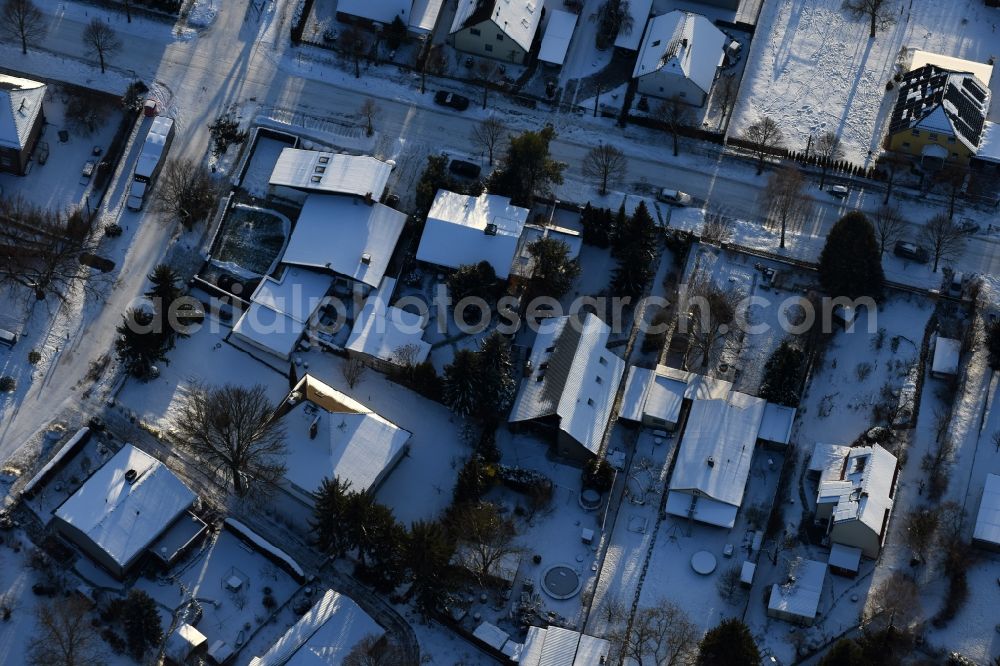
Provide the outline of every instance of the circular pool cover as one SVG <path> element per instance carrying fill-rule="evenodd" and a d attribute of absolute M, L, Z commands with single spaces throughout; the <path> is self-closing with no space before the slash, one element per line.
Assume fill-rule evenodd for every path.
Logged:
<path fill-rule="evenodd" d="M 542 587 L 547 594 L 556 599 L 569 599 L 578 593 L 582 584 L 579 576 L 569 564 L 555 564 L 546 569 L 542 575 Z"/>

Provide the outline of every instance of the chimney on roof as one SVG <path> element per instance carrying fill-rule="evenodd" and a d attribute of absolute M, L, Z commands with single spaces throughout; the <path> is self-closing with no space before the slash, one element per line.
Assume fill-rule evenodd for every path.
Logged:
<path fill-rule="evenodd" d="M 366 192 L 364 196 L 365 203 L 369 205 L 373 205 L 373 197 L 371 192 Z"/>
<path fill-rule="evenodd" d="M 715 463 L 713 456 L 708 456 L 707 461 L 706 460 L 708 467 L 713 468 Z"/>
<path fill-rule="evenodd" d="M 683 38 L 682 41 L 682 46 L 683 48 L 687 48 L 688 44 L 688 42 L 687 38 Z"/>
<path fill-rule="evenodd" d="M 371 263 L 372 258 L 370 253 L 363 253 L 361 257 L 361 263 L 365 265 L 370 265 Z"/>
<path fill-rule="evenodd" d="M 315 439 L 318 433 L 318 428 L 319 416 L 317 415 L 311 423 L 309 430 L 309 436 L 311 440 Z"/>

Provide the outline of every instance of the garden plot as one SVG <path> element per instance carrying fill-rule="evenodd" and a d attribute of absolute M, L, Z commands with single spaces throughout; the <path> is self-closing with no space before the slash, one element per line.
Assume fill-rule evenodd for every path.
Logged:
<path fill-rule="evenodd" d="M 867 22 L 853 19 L 842 9 L 842 0 L 782 0 L 766 3 L 759 21 L 758 37 L 753 43 L 731 126 L 735 134 L 765 116 L 773 117 L 784 134 L 786 147 L 804 151 L 809 137 L 830 131 L 841 136 L 847 161 L 867 165 L 878 152 L 895 96 L 884 89 L 887 81 L 894 75 L 901 49 L 914 48 L 985 63 L 996 50 L 996 15 L 979 0 L 955 0 L 951 2 L 900 2 L 896 23 L 869 40 Z"/>
<path fill-rule="evenodd" d="M 237 203 L 228 212 L 224 218 L 215 249 L 212 253 L 212 263 L 239 276 L 254 277 L 268 275 L 275 270 L 290 237 L 291 223 L 289 219 L 277 211 Z"/>
<path fill-rule="evenodd" d="M 204 616 L 196 624 L 198 630 L 206 636 L 210 645 L 220 639 L 235 649 L 240 649 L 264 623 L 274 609 L 285 604 L 300 586 L 291 575 L 228 529 L 224 529 L 187 560 L 172 569 L 170 577 L 153 580 L 141 577 L 134 587 L 144 590 L 166 610 L 164 630 L 169 628 L 170 614 L 182 609 L 191 599 L 195 599 Z"/>
<path fill-rule="evenodd" d="M 799 409 L 799 424 L 796 441 L 801 451 L 811 451 L 817 441 L 829 443 L 850 443 L 878 421 L 873 415 L 873 407 L 889 399 L 884 391 L 898 391 L 902 386 L 910 369 L 917 361 L 926 323 L 934 307 L 928 300 L 912 295 L 892 296 L 882 303 L 877 313 L 859 312 L 853 332 L 837 331 L 830 338 L 821 360 L 815 368 Z"/>
<path fill-rule="evenodd" d="M 268 193 L 270 177 L 282 150 L 293 146 L 291 141 L 258 134 L 258 137 L 240 183 L 240 187 L 253 197 L 265 198 Z"/>

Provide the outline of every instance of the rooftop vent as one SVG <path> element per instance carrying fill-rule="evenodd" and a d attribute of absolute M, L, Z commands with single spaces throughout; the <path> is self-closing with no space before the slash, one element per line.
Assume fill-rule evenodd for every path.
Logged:
<path fill-rule="evenodd" d="M 497 225 L 494 223 L 488 223 L 484 230 L 485 235 L 490 236 L 497 236 Z"/>
<path fill-rule="evenodd" d="M 714 457 L 710 456 L 709 456 L 706 461 L 708 466 L 710 467 L 714 467 L 715 462 Z"/>
<path fill-rule="evenodd" d="M 372 258 L 370 253 L 363 253 L 361 257 L 361 263 L 365 265 L 370 265 L 371 263 Z"/>
<path fill-rule="evenodd" d="M 130 469 L 126 471 L 124 476 L 125 480 L 130 484 L 134 483 L 138 477 L 138 472 L 134 469 Z"/>

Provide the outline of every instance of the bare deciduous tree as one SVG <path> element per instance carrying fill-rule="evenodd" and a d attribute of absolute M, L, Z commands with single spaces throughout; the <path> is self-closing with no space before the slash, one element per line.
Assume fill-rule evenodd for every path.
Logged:
<path fill-rule="evenodd" d="M 887 248 L 902 239 L 905 229 L 906 223 L 898 206 L 883 205 L 872 214 L 872 223 L 879 246 L 880 254 L 884 254 Z"/>
<path fill-rule="evenodd" d="M 864 625 L 876 632 L 890 628 L 906 629 L 922 612 L 918 587 L 912 579 L 899 572 L 894 572 L 873 590 L 869 596 L 862 620 Z"/>
<path fill-rule="evenodd" d="M 514 543 L 515 530 L 512 522 L 500 514 L 496 507 L 491 503 L 468 504 L 457 512 L 453 520 L 452 527 L 454 534 L 462 540 L 461 556 L 466 567 L 484 588 L 495 573 L 503 559 L 520 551 Z"/>
<path fill-rule="evenodd" d="M 487 154 L 489 162 L 489 166 L 493 167 L 495 154 L 503 143 L 508 131 L 507 125 L 499 118 L 495 116 L 490 116 L 482 121 L 473 128 L 471 137 L 483 150 Z"/>
<path fill-rule="evenodd" d="M 929 549 L 935 542 L 935 537 L 939 524 L 940 516 L 937 510 L 933 508 L 914 509 L 905 517 L 905 539 L 907 544 L 920 561 L 926 561 Z"/>
<path fill-rule="evenodd" d="M 878 30 L 886 29 L 895 22 L 896 12 L 898 5 L 894 0 L 844 0 L 844 7 L 854 18 L 868 20 L 870 29 L 870 38 L 874 38 Z"/>
<path fill-rule="evenodd" d="M 364 373 L 366 367 L 360 359 L 356 358 L 351 358 L 343 365 L 342 372 L 344 377 L 349 387 L 354 388 Z"/>
<path fill-rule="evenodd" d="M 596 181 L 599 187 L 599 192 L 602 196 L 607 194 L 609 185 L 613 185 L 621 181 L 627 169 L 628 161 L 623 152 L 616 147 L 606 144 L 600 144 L 588 152 L 584 159 L 582 169 L 585 176 Z"/>
<path fill-rule="evenodd" d="M 933 271 L 937 272 L 940 260 L 951 260 L 959 256 L 964 249 L 967 237 L 960 227 L 952 222 L 947 214 L 938 214 L 931 218 L 921 230 L 920 239 L 929 248 L 933 263 Z"/>
<path fill-rule="evenodd" d="M 752 151 L 757 158 L 757 175 L 761 174 L 764 166 L 764 161 L 776 148 L 780 147 L 783 141 L 783 134 L 775 121 L 768 116 L 764 117 L 744 129 L 742 133 L 742 138 L 753 145 Z"/>
<path fill-rule="evenodd" d="M 395 646 L 387 642 L 384 638 L 368 635 L 361 639 L 344 658 L 343 666 L 394 666 L 403 662 L 403 656 Z"/>
<path fill-rule="evenodd" d="M 355 77 L 360 79 L 360 62 L 362 58 L 366 56 L 369 50 L 369 40 L 365 33 L 355 25 L 351 25 L 339 33 L 338 44 L 338 49 L 342 55 L 352 61 L 354 65 Z"/>
<path fill-rule="evenodd" d="M 619 645 L 624 657 L 639 664 L 654 663 L 660 666 L 678 666 L 692 663 L 697 651 L 697 644 L 700 630 L 680 607 L 673 602 L 663 599 L 650 607 L 642 608 L 637 611 L 627 633 L 620 631 L 612 635 L 613 642 Z"/>
<path fill-rule="evenodd" d="M 679 305 L 677 309 L 677 331 L 688 336 L 689 347 L 685 364 L 688 368 L 692 356 L 700 357 L 700 368 L 707 368 L 713 352 L 736 332 L 735 320 L 737 316 L 746 316 L 738 309 L 743 294 L 737 290 L 723 290 L 710 279 L 702 276 L 696 276 L 690 285 L 682 291 Z"/>
<path fill-rule="evenodd" d="M 908 160 L 900 154 L 892 152 L 887 152 L 880 157 L 877 161 L 877 166 L 881 168 L 886 174 L 887 187 L 885 197 L 883 203 L 887 205 L 892 193 L 894 184 L 897 177 L 901 172 L 909 166 Z"/>
<path fill-rule="evenodd" d="M 443 52 L 441 45 L 436 45 L 428 43 L 425 47 L 425 53 L 418 54 L 418 59 L 422 57 L 422 61 L 418 60 L 418 64 L 421 76 L 421 94 L 426 93 L 426 78 L 428 74 L 435 75 L 441 74 L 446 68 L 447 64 L 447 60 Z"/>
<path fill-rule="evenodd" d="M 940 184 L 947 194 L 949 202 L 949 207 L 948 218 L 953 220 L 957 201 L 959 195 L 963 190 L 970 173 L 969 169 L 955 165 L 949 165 L 949 167 L 940 170 L 936 177 L 937 184 Z"/>
<path fill-rule="evenodd" d="M 820 189 L 824 188 L 826 174 L 831 164 L 844 158 L 844 151 L 841 145 L 840 137 L 835 132 L 826 132 L 817 139 L 815 147 L 815 154 L 820 163 L 821 169 Z"/>
<path fill-rule="evenodd" d="M 798 168 L 792 165 L 785 165 L 769 177 L 767 184 L 762 194 L 762 204 L 765 220 L 776 220 L 780 228 L 780 247 L 785 248 L 786 230 L 789 222 L 797 218 L 803 217 L 809 214 L 811 200 L 805 193 L 805 180 Z"/>
<path fill-rule="evenodd" d="M 216 207 L 223 192 L 223 185 L 221 180 L 215 177 L 205 165 L 189 159 L 170 159 L 164 167 L 156 187 L 156 204 L 159 211 L 169 214 L 189 228 L 195 224 L 208 218 Z"/>
<path fill-rule="evenodd" d="M 23 54 L 27 54 L 27 44 L 41 38 L 45 33 L 45 22 L 43 14 L 31 0 L 6 0 L 3 5 L 2 12 L 0 16 L 0 34 L 20 42 Z"/>
<path fill-rule="evenodd" d="M 28 661 L 33 666 L 90 666 L 103 663 L 106 657 L 104 647 L 97 630 L 88 617 L 88 604 L 78 597 L 70 597 L 64 600 L 39 605 L 36 614 L 36 634 L 28 647 Z"/>
<path fill-rule="evenodd" d="M 99 18 L 93 18 L 82 34 L 84 45 L 92 49 L 99 59 L 102 74 L 106 72 L 106 59 L 111 57 L 121 49 L 122 43 L 113 28 Z"/>
<path fill-rule="evenodd" d="M 255 492 L 266 492 L 283 477 L 285 469 L 283 459 L 286 453 L 284 427 L 275 416 L 275 410 L 267 396 L 263 386 L 246 387 L 227 384 L 221 387 L 208 388 L 203 386 L 196 386 L 187 397 L 174 424 L 176 441 L 183 447 L 210 466 L 211 473 L 222 477 L 227 485 L 232 484 L 238 497 L 244 497 L 252 487 Z"/>
<path fill-rule="evenodd" d="M 493 83 L 493 79 L 496 74 L 496 65 L 491 61 L 485 58 L 477 61 L 476 66 L 476 71 L 481 83 L 483 87 L 483 96 L 482 107 L 485 111 L 487 107 L 489 90 Z"/>
<path fill-rule="evenodd" d="M 715 94 L 719 97 L 720 115 L 719 127 L 722 127 L 733 108 L 737 98 L 739 87 L 739 80 L 734 74 L 725 74 L 716 83 Z"/>
<path fill-rule="evenodd" d="M 738 565 L 733 565 L 722 572 L 717 583 L 717 588 L 721 597 L 728 602 L 733 600 L 739 587 L 741 579 L 741 570 Z"/>
<path fill-rule="evenodd" d="M 366 98 L 359 109 L 358 113 L 365 124 L 366 134 L 370 138 L 374 133 L 374 124 L 376 119 L 380 113 L 380 109 L 373 98 Z"/>
<path fill-rule="evenodd" d="M 719 245 L 731 241 L 733 231 L 731 218 L 727 216 L 720 210 L 712 206 L 705 208 L 704 223 L 701 234 L 701 238 L 702 242 Z"/>
<path fill-rule="evenodd" d="M 676 157 L 679 153 L 679 133 L 682 128 L 690 125 L 692 120 L 692 114 L 691 107 L 683 102 L 679 95 L 675 95 L 659 106 L 658 113 L 659 117 L 664 121 L 672 137 L 673 147 L 673 155 Z"/>

